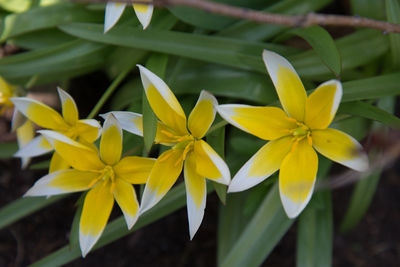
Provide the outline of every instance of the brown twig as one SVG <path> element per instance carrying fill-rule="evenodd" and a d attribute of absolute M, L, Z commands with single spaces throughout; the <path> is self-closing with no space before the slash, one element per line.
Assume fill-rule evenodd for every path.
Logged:
<path fill-rule="evenodd" d="M 130 3 L 142 4 L 145 3 L 161 7 L 172 6 L 185 6 L 195 8 L 216 14 L 243 19 L 259 23 L 263 23 L 283 25 L 291 27 L 307 27 L 313 25 L 351 27 L 358 27 L 378 29 L 387 33 L 400 33 L 400 24 L 395 24 L 387 22 L 361 17 L 338 15 L 328 15 L 324 14 L 310 13 L 303 15 L 288 15 L 276 14 L 244 8 L 232 6 L 215 2 L 211 2 L 202 0 L 155 0 L 151 1 L 139 0 L 68 0 L 74 2 L 103 3 L 107 2 Z"/>

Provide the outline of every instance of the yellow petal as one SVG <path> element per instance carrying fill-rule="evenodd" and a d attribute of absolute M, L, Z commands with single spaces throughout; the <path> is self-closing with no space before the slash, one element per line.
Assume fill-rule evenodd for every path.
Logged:
<path fill-rule="evenodd" d="M 340 82 L 336 80 L 331 80 L 320 85 L 307 99 L 306 105 L 305 124 L 312 129 L 323 129 L 327 128 L 332 121 L 335 115 L 340 103 L 342 96 L 342 87 Z"/>
<path fill-rule="evenodd" d="M 84 141 L 90 143 L 92 143 L 97 140 L 101 133 L 101 127 L 98 121 L 93 119 L 85 119 L 77 121 L 77 122 L 74 129 L 76 132 L 76 134 L 80 141 Z"/>
<path fill-rule="evenodd" d="M 226 105 L 219 105 L 218 110 L 219 114 L 228 122 L 242 130 L 252 134 L 264 140 L 273 140 L 288 135 L 289 133 L 288 129 L 297 128 L 296 124 L 287 117 L 284 111 L 276 107 L 258 107 L 245 105 L 231 104 Z"/>
<path fill-rule="evenodd" d="M 136 135 L 143 136 L 143 123 L 142 114 L 134 113 L 135 112 L 121 111 L 113 111 L 108 113 L 100 115 L 103 119 L 107 119 L 105 118 L 110 114 L 111 114 L 117 119 L 123 130 L 127 131 Z"/>
<path fill-rule="evenodd" d="M 200 139 L 204 136 L 214 120 L 216 111 L 214 107 L 215 107 L 219 104 L 213 95 L 203 90 L 201 93 L 196 105 L 192 111 L 189 117 L 188 122 L 188 126 L 189 130 L 193 136 Z"/>
<path fill-rule="evenodd" d="M 289 62 L 284 58 L 276 53 L 270 51 L 264 50 L 263 55 L 263 59 L 266 66 L 268 72 L 273 82 L 283 108 L 287 113 L 291 117 L 301 122 L 305 121 L 304 120 L 306 99 L 307 97 L 306 92 L 302 83 L 298 75 L 295 70 Z"/>
<path fill-rule="evenodd" d="M 308 144 L 307 140 L 304 139 L 298 143 L 292 151 L 287 154 L 281 165 L 279 176 L 279 185 L 281 200 L 284 208 L 289 218 L 293 218 L 299 215 L 301 211 L 305 208 L 311 197 L 313 192 L 318 166 L 318 157 L 312 146 Z"/>
<path fill-rule="evenodd" d="M 112 209 L 114 203 L 114 199 L 110 189 L 110 181 L 100 181 L 94 188 L 90 190 L 85 198 L 80 222 L 80 232 L 79 234 L 80 246 L 83 257 L 88 253 L 100 237 L 106 225 Z"/>
<path fill-rule="evenodd" d="M 143 196 L 141 202 L 140 213 L 142 213 L 153 207 L 155 205 L 161 200 L 170 189 L 178 178 L 183 166 L 183 162 L 182 158 L 183 154 L 183 150 L 177 149 L 170 149 L 163 153 L 159 157 L 156 161 L 150 173 L 149 179 L 144 190 Z"/>
<path fill-rule="evenodd" d="M 27 120 L 19 127 L 18 127 L 16 131 L 17 137 L 18 146 L 21 148 L 25 146 L 31 142 L 34 138 L 35 134 L 34 128 L 32 122 L 28 120 Z M 25 168 L 29 163 L 30 159 L 30 157 L 23 157 L 21 158 L 22 164 L 21 168 Z M 52 149 L 51 147 L 50 145 L 50 149 Z"/>
<path fill-rule="evenodd" d="M 117 177 L 122 179 L 127 182 L 131 184 L 142 184 L 146 183 L 148 179 L 155 162 L 155 159 L 150 158 L 146 158 L 134 156 L 128 156 L 130 157 L 125 157 L 120 160 L 113 168 Z"/>
<path fill-rule="evenodd" d="M 239 192 L 245 190 L 254 186 L 258 184 L 263 181 L 279 169 L 282 162 L 291 149 L 293 143 L 291 136 L 286 136 L 269 142 L 265 145 L 251 158 L 245 163 L 233 178 L 228 188 L 228 192 Z"/>
<path fill-rule="evenodd" d="M 100 156 L 103 161 L 104 162 L 109 165 L 113 165 L 117 163 L 120 159 L 122 151 L 122 130 L 118 122 L 111 113 L 104 122 L 102 135 L 100 143 Z"/>
<path fill-rule="evenodd" d="M 196 159 L 193 154 L 189 154 L 185 161 L 184 168 L 184 173 L 186 190 L 187 202 L 187 208 L 189 225 L 190 239 L 192 239 L 200 226 L 204 215 L 204 211 L 206 202 L 206 194 L 207 196 L 206 183 L 205 178 L 199 175 L 196 170 Z"/>
<path fill-rule="evenodd" d="M 100 159 L 97 151 L 88 146 L 86 146 L 71 139 L 59 133 L 53 131 L 43 130 L 39 133 L 43 134 L 52 145 L 57 152 L 69 165 L 78 170 L 86 171 L 93 170 L 100 170 L 104 169 L 105 165 Z"/>
<path fill-rule="evenodd" d="M 49 174 L 50 173 L 61 170 L 67 169 L 71 166 L 56 152 L 54 152 L 50 162 L 49 170 Z"/>
<path fill-rule="evenodd" d="M 150 23 L 153 11 L 153 5 L 137 4 L 133 4 L 133 7 L 138 19 L 142 25 L 144 30 L 145 29 L 146 29 Z M 149 2 L 151 2 L 151 0 L 146 0 Z"/>
<path fill-rule="evenodd" d="M 106 6 L 105 13 L 104 32 L 105 33 L 111 29 L 117 22 L 121 16 L 125 8 L 126 4 L 122 3 L 120 3 L 108 2 Z"/>
<path fill-rule="evenodd" d="M 175 96 L 163 80 L 147 69 L 140 65 L 138 65 L 140 72 L 143 85 L 150 105 L 152 109 L 158 118 L 166 125 L 177 132 L 181 135 L 186 135 L 188 132 L 186 126 L 186 117 L 184 112 L 181 106 Z"/>
<path fill-rule="evenodd" d="M 320 153 L 326 157 L 332 160 L 355 170 L 360 171 L 366 171 L 368 168 L 368 158 L 363 149 L 361 145 L 353 138 L 345 133 L 335 129 L 330 128 L 323 130 L 312 130 L 312 139 L 314 148 Z"/>
<path fill-rule="evenodd" d="M 125 220 L 127 224 L 128 229 L 131 229 L 135 223 L 138 217 L 139 206 L 134 189 L 132 185 L 120 179 L 116 179 L 114 191 L 114 197 L 122 211 L 124 215 Z"/>
<path fill-rule="evenodd" d="M 79 117 L 78 110 L 75 102 L 73 98 L 66 92 L 60 88 L 57 88 L 58 92 L 61 102 L 63 118 L 68 124 L 73 125 L 78 121 Z"/>
<path fill-rule="evenodd" d="M 197 173 L 203 177 L 205 177 L 214 181 L 220 183 L 227 185 L 230 181 L 230 172 L 228 167 L 225 162 L 214 150 L 209 144 L 202 140 L 199 140 L 194 142 L 194 150 L 190 153 L 195 157 L 196 169 Z"/>
<path fill-rule="evenodd" d="M 65 130 L 69 128 L 68 124 L 64 121 L 60 114 L 53 109 L 46 105 L 36 100 L 25 97 L 20 97 L 16 98 L 10 98 L 18 110 L 22 113 L 29 119 L 36 124 L 44 128 L 56 130 Z"/>
<path fill-rule="evenodd" d="M 92 181 L 100 175 L 97 173 L 80 171 L 72 169 L 67 169 L 51 173 L 43 177 L 36 182 L 33 187 L 26 192 L 24 196 L 48 196 L 81 191 L 87 190 Z"/>

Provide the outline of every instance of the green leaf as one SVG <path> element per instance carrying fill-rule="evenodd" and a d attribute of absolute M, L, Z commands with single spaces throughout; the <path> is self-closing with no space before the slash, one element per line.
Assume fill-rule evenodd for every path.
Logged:
<path fill-rule="evenodd" d="M 273 44 L 269 44 L 245 41 L 236 39 L 226 38 L 179 32 L 151 30 L 144 31 L 128 27 L 121 26 L 115 28 L 107 34 L 103 34 L 103 25 L 90 24 L 86 23 L 75 23 L 68 25 L 60 26 L 60 29 L 71 35 L 81 38 L 97 42 L 130 47 L 142 49 L 190 58 L 205 61 L 228 65 L 247 70 L 254 70 L 265 73 L 265 67 L 262 61 L 261 56 L 263 49 L 267 49 L 272 50 L 280 54 L 285 55 L 298 51 L 297 49 Z"/>
<path fill-rule="evenodd" d="M 384 20 L 385 18 L 385 5 L 384 1 L 368 0 L 351 0 L 351 5 L 353 13 L 356 16 L 367 17 L 379 20 Z"/>
<path fill-rule="evenodd" d="M 371 203 L 377 187 L 381 174 L 381 170 L 378 170 L 367 176 L 362 178 L 357 184 L 353 192 L 350 202 L 343 219 L 339 228 L 341 232 L 345 232 L 350 230 L 354 228 L 361 220 L 367 211 Z"/>
<path fill-rule="evenodd" d="M 156 135 L 157 127 L 157 118 L 152 109 L 149 103 L 144 90 L 143 89 L 142 97 L 143 103 L 142 101 L 143 125 L 143 135 L 145 147 L 148 153 L 150 151 Z M 164 78 L 165 71 L 167 67 L 168 60 L 168 56 L 164 54 L 152 54 L 146 63 L 146 67 L 157 75 L 162 79 Z"/>
<path fill-rule="evenodd" d="M 265 40 L 273 36 L 278 33 L 287 29 L 287 27 L 283 26 L 276 25 L 270 24 L 261 24 L 253 22 L 242 20 L 228 27 L 217 33 L 217 35 L 222 36 L 231 37 L 248 40 L 257 41 Z M 285 0 L 281 1 L 277 1 L 272 5 L 264 10 L 268 12 L 282 14 L 294 15 L 299 14 L 303 14 L 314 11 L 318 10 L 330 3 L 333 0 L 305 0 L 301 1 L 295 0 Z"/>
<path fill-rule="evenodd" d="M 141 215 L 134 227 L 130 230 L 127 229 L 123 216 L 120 217 L 108 224 L 98 243 L 94 246 L 93 250 L 100 248 L 137 230 L 183 207 L 186 202 L 186 197 L 184 185 L 183 183 L 176 186 L 153 208 L 147 212 Z M 81 257 L 81 253 L 79 247 L 71 247 L 67 245 L 31 265 L 31 267 L 54 267 L 63 265 L 77 258 Z"/>
<path fill-rule="evenodd" d="M 388 51 L 389 47 L 388 37 L 384 35 L 380 32 L 375 30 L 365 29 L 367 30 L 360 30 L 354 33 L 339 39 L 335 42 L 341 56 L 342 62 L 342 72 L 344 73 L 349 70 L 362 66 L 376 59 L 384 54 Z M 314 79 L 323 80 L 333 78 L 331 72 L 321 61 L 315 51 L 313 50 L 290 56 L 288 58 L 300 76 Z"/>
<path fill-rule="evenodd" d="M 41 49 L 48 48 L 61 45 L 74 40 L 77 39 L 73 37 L 64 33 L 59 30 L 51 28 L 53 29 L 46 29 L 38 31 L 28 33 L 14 37 L 6 42 L 21 48 L 36 50 Z"/>
<path fill-rule="evenodd" d="M 26 10 L 30 7 L 31 1 L 32 0 L 11 0 L 13 1 L 7 0 L 0 0 L 0 6 L 1 8 L 11 12 L 22 12 Z"/>
<path fill-rule="evenodd" d="M 292 224 L 294 221 L 289 219 L 283 209 L 279 195 L 278 183 L 276 183 L 259 207 L 257 211 L 245 228 L 235 244 L 219 266 L 224 267 L 259 266 L 284 235 Z"/>
<path fill-rule="evenodd" d="M 41 83 L 45 82 L 56 81 L 62 77 L 66 78 L 91 71 L 102 66 L 108 51 L 107 46 L 101 44 L 89 42 L 81 40 L 77 40 L 50 48 L 23 53 L 7 57 L 0 59 L 0 71 L 3 77 L 13 82 L 19 81 L 20 83 L 29 79 L 34 75 L 38 75 Z"/>
<path fill-rule="evenodd" d="M 399 34 L 395 33 L 390 33 L 389 36 L 390 43 L 391 57 L 392 64 L 394 68 L 399 68 L 400 66 L 400 38 Z M 386 14 L 388 22 L 400 24 L 400 2 L 397 0 L 386 0 Z"/>
<path fill-rule="evenodd" d="M 224 158 L 225 151 L 225 127 L 221 127 L 221 128 L 215 130 L 206 136 L 207 140 L 206 138 L 208 144 L 223 158 Z M 227 187 L 228 186 L 219 183 L 213 182 L 212 183 L 219 198 L 224 205 L 226 203 Z"/>
<path fill-rule="evenodd" d="M 338 113 L 343 113 L 362 117 L 381 122 L 391 127 L 396 128 L 400 128 L 400 119 L 386 111 L 365 102 L 355 102 L 345 103 L 341 104 Z"/>
<path fill-rule="evenodd" d="M 370 99 L 374 99 L 379 98 L 385 96 L 392 96 L 400 94 L 400 88 L 398 85 L 398 80 L 400 76 L 400 72 L 395 73 L 377 76 L 369 78 L 351 81 L 343 83 L 343 96 L 342 101 L 346 102 L 358 100 Z"/>
<path fill-rule="evenodd" d="M 333 218 L 331 192 L 329 191 L 322 191 L 318 192 L 315 192 L 310 202 L 306 208 L 301 214 L 298 221 L 296 264 L 297 267 L 328 267 L 332 265 L 333 230 Z M 329 170 L 331 166 L 332 161 L 320 157 L 317 182 L 326 179 Z"/>
<path fill-rule="evenodd" d="M 332 37 L 326 30 L 319 26 L 310 26 L 312 27 L 296 29 L 288 32 L 288 33 L 296 35 L 306 40 L 314 50 L 324 64 L 338 77 L 340 76 L 341 68 L 341 57 L 339 52 Z"/>
<path fill-rule="evenodd" d="M 9 38 L 29 32 L 42 29 L 55 27 L 59 25 L 67 24 L 71 22 L 100 22 L 103 20 L 104 16 L 103 12 L 99 12 L 87 10 L 83 5 L 79 5 L 72 3 L 62 3 L 43 7 L 34 8 L 22 13 L 11 14 L 5 17 L 3 23 L 0 35 L 0 42 L 3 42 Z"/>
<path fill-rule="evenodd" d="M 43 197 L 31 197 L 21 198 L 10 203 L 0 209 L 0 229 L 1 229 L 19 220 L 20 219 L 25 217 L 44 207 L 49 205 L 65 197 L 63 194 L 58 196 L 53 196 L 49 198 Z"/>

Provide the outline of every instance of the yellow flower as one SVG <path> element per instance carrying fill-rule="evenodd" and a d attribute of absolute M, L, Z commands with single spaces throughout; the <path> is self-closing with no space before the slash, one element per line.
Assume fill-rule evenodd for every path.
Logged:
<path fill-rule="evenodd" d="M 16 108 L 30 120 L 41 127 L 53 130 L 61 133 L 72 139 L 82 142 L 92 143 L 99 137 L 101 128 L 97 120 L 87 119 L 79 120 L 78 110 L 72 97 L 63 90 L 58 87 L 58 91 L 62 106 L 62 117 L 58 112 L 46 105 L 36 100 L 30 98 L 24 97 L 10 98 Z M 41 134 L 19 150 L 15 155 L 17 157 L 32 157 L 44 154 L 53 150 L 51 146 Z M 68 166 L 57 153 L 54 153 L 51 160 L 49 172 L 67 168 Z"/>
<path fill-rule="evenodd" d="M 10 99 L 12 97 L 18 96 L 16 94 L 16 87 L 8 83 L 1 77 L 0 78 L 0 116 L 3 115 L 6 110 L 13 107 L 14 106 Z"/>
<path fill-rule="evenodd" d="M 368 167 L 368 159 L 361 146 L 354 138 L 336 129 L 328 128 L 334 117 L 342 97 L 342 87 L 340 81 L 334 80 L 323 83 L 312 93 L 308 97 L 302 83 L 295 70 L 287 60 L 276 53 L 264 50 L 263 59 L 275 87 L 284 111 L 276 107 L 257 107 L 245 105 L 226 104 L 218 106 L 218 112 L 223 118 L 233 125 L 262 139 L 270 141 L 259 150 L 238 172 L 233 178 L 228 190 L 230 192 L 242 191 L 254 186 L 264 180 L 280 168 L 279 181 L 280 197 L 288 217 L 294 218 L 303 210 L 312 196 L 318 167 L 318 157 L 315 150 L 332 160 L 359 171 L 365 171 Z"/>
<path fill-rule="evenodd" d="M 175 183 L 183 168 L 187 195 L 187 207 L 189 224 L 190 238 L 194 236 L 200 225 L 203 218 L 206 200 L 206 178 L 219 183 L 228 184 L 230 180 L 230 173 L 226 164 L 220 156 L 202 139 L 211 125 L 215 118 L 217 101 L 213 96 L 203 90 L 187 121 L 185 114 L 175 96 L 165 83 L 156 75 L 142 66 L 138 65 L 146 95 L 154 112 L 159 119 L 155 142 L 173 147 L 159 156 L 152 170 L 144 191 L 140 209 L 142 213 L 148 210 L 160 201 Z M 142 126 L 142 118 L 140 114 L 129 112 L 112 112 L 120 122 L 123 129 L 138 135 L 143 135 Z"/>
<path fill-rule="evenodd" d="M 18 145 L 21 148 L 30 142 L 34 137 L 34 128 L 32 122 L 28 120 L 23 116 L 15 109 L 12 120 L 12 131 L 16 130 Z M 14 108 L 14 105 L 10 99 L 10 98 L 18 96 L 17 87 L 12 85 L 8 83 L 0 76 L 0 116 L 4 114 L 4 112 L 8 109 Z M 21 157 L 22 164 L 22 168 L 25 168 L 28 164 L 30 160 L 30 157 Z"/>
<path fill-rule="evenodd" d="M 125 3 L 108 2 L 106 6 L 105 12 L 105 16 L 104 31 L 105 33 L 111 29 L 117 22 L 122 15 L 126 5 Z M 150 23 L 153 11 L 153 5 L 139 4 L 132 4 L 137 17 L 145 30 Z M 151 2 L 150 0 L 147 1 Z"/>
<path fill-rule="evenodd" d="M 42 177 L 24 196 L 48 196 L 89 190 L 85 198 L 80 221 L 79 236 L 80 246 L 83 257 L 87 254 L 100 237 L 105 227 L 111 212 L 115 199 L 122 211 L 129 229 L 133 226 L 138 217 L 138 202 L 132 184 L 143 184 L 147 181 L 150 171 L 154 164 L 154 159 L 132 156 L 121 158 L 122 144 L 122 130 L 115 118 L 111 114 L 104 123 L 104 128 L 100 143 L 100 151 L 93 147 L 86 146 L 71 139 L 57 132 L 46 130 L 40 131 L 47 139 L 59 154 L 72 168 L 57 171 Z"/>

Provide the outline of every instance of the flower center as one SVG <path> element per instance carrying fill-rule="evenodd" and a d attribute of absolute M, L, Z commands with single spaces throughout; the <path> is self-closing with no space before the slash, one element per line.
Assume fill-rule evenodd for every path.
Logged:
<path fill-rule="evenodd" d="M 89 188 L 96 184 L 98 181 L 102 180 L 105 182 L 111 181 L 110 192 L 113 193 L 115 186 L 115 173 L 112 166 L 108 165 L 102 170 L 99 170 L 100 175 L 89 184 Z"/>
<path fill-rule="evenodd" d="M 296 148 L 298 143 L 302 140 L 306 138 L 309 144 L 312 145 L 312 133 L 310 128 L 303 123 L 296 120 L 292 118 L 289 118 L 289 119 L 297 124 L 297 128 L 294 128 L 287 131 L 294 137 L 292 139 L 293 143 L 291 151 L 292 151 Z"/>

